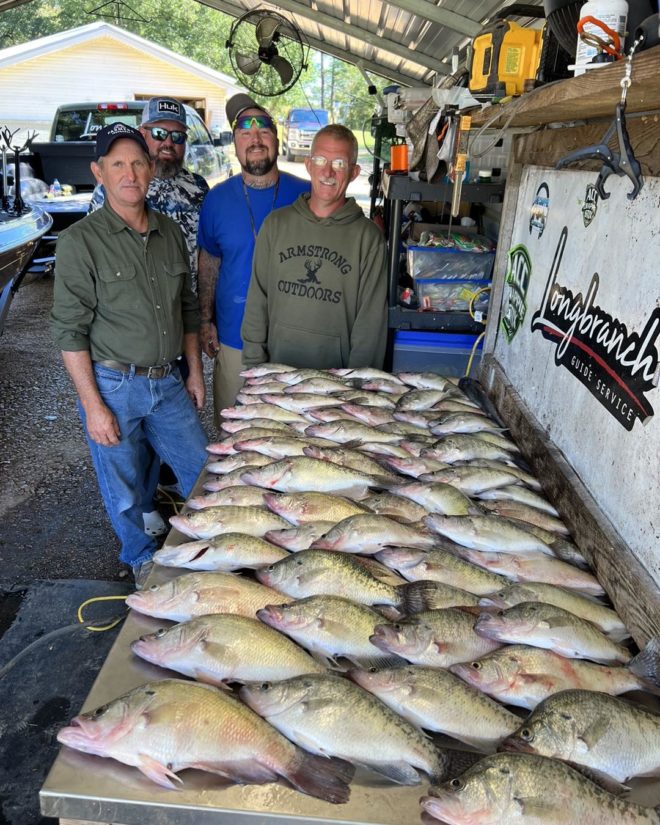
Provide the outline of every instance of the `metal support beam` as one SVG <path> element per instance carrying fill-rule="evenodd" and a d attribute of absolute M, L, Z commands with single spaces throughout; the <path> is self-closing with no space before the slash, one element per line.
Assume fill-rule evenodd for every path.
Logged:
<path fill-rule="evenodd" d="M 479 22 L 445 9 L 425 0 L 396 0 L 396 7 L 462 34 L 472 37 L 479 33 L 483 27 Z"/>

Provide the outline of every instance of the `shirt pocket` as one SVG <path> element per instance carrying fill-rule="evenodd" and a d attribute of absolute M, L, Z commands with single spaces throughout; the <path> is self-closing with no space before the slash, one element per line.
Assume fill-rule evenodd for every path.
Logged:
<path fill-rule="evenodd" d="M 138 288 L 136 276 L 138 272 L 133 264 L 116 264 L 114 268 L 109 266 L 99 268 L 97 272 L 99 282 L 97 289 L 99 301 L 104 303 L 112 311 L 124 313 L 133 309 L 136 303 Z"/>
<path fill-rule="evenodd" d="M 163 265 L 163 269 L 167 276 L 164 280 L 164 286 L 170 298 L 174 299 L 180 297 L 186 278 L 189 278 L 189 268 L 188 263 L 182 260 L 176 260 L 167 262 Z"/>

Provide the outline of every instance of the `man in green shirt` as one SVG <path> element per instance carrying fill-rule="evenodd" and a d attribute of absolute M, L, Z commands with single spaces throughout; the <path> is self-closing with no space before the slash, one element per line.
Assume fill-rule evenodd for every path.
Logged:
<path fill-rule="evenodd" d="M 80 414 L 89 444 L 103 500 L 121 544 L 120 560 L 132 567 L 138 584 L 156 547 L 153 538 L 144 533 L 142 497 L 148 444 L 174 469 L 185 497 L 189 494 L 204 463 L 206 438 L 195 409 L 202 409 L 205 393 L 198 339 L 199 315 L 197 299 L 191 288 L 187 249 L 180 228 L 166 217 L 146 207 L 145 199 L 153 168 L 141 133 L 118 122 L 99 131 L 92 171 L 107 193 L 105 206 L 60 234 L 57 247 L 54 303 L 51 318 L 55 339 L 62 351 L 64 363 L 76 387 Z M 184 388 L 176 362 L 184 351 L 191 371 Z"/>

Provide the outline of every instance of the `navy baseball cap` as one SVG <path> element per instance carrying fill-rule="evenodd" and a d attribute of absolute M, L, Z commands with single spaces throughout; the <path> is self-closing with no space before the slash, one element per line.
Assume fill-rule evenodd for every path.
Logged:
<path fill-rule="evenodd" d="M 160 121 L 176 121 L 187 129 L 186 115 L 184 107 L 179 101 L 169 98 L 157 97 L 149 100 L 145 105 L 142 116 L 141 125 L 151 124 Z"/>
<path fill-rule="evenodd" d="M 120 122 L 117 122 L 104 127 L 97 133 L 96 140 L 96 153 L 95 157 L 97 161 L 108 153 L 111 147 L 116 140 L 123 139 L 133 140 L 137 143 L 147 156 L 149 156 L 149 151 L 145 140 L 140 132 L 132 127 Z"/>

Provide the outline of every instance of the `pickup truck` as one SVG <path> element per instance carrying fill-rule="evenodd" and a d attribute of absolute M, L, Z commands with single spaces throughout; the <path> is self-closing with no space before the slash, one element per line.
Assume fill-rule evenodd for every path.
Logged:
<path fill-rule="evenodd" d="M 288 161 L 294 161 L 296 157 L 309 156 L 313 139 L 316 133 L 329 122 L 329 112 L 324 109 L 290 109 L 287 114 L 282 131 L 282 153 Z"/>
<path fill-rule="evenodd" d="M 69 185 L 73 187 L 75 195 L 52 198 L 39 196 L 29 199 L 54 217 L 53 230 L 57 232 L 85 215 L 95 183 L 90 167 L 94 154 L 96 133 L 106 125 L 119 121 L 135 127 L 139 126 L 145 101 L 127 101 L 123 102 L 91 102 L 61 105 L 57 110 L 52 124 L 49 142 L 32 142 L 31 155 L 25 158 L 32 167 L 35 177 L 50 185 L 56 178 L 62 186 Z M 231 133 L 226 133 L 214 139 L 195 109 L 185 106 L 188 125 L 188 141 L 186 145 L 185 167 L 203 176 L 211 186 L 232 175 L 232 163 L 222 147 L 231 142 Z"/>

